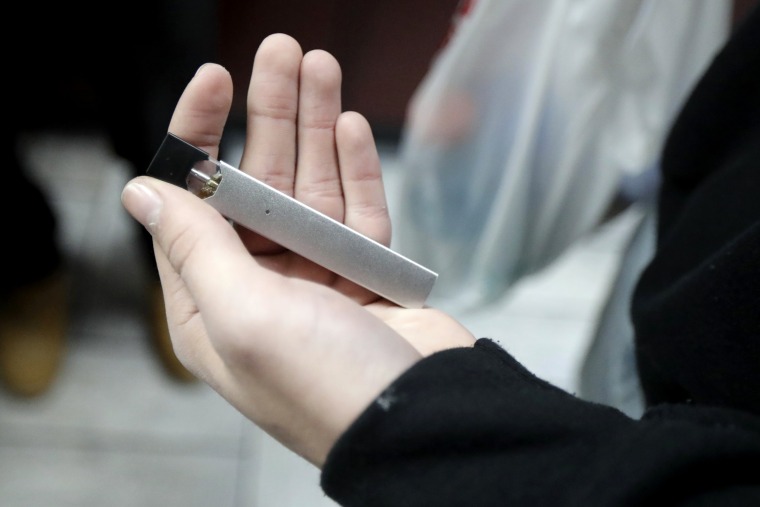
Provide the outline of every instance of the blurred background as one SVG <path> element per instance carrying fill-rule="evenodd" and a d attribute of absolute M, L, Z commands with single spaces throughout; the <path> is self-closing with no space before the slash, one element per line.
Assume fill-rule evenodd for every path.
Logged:
<path fill-rule="evenodd" d="M 0 362 L 4 382 L 0 387 L 0 503 L 3 507 L 176 506 L 305 507 L 334 504 L 320 492 L 318 471 L 263 434 L 206 386 L 192 380 L 173 359 L 161 328 L 153 261 L 144 232 L 125 214 L 118 199 L 125 181 L 144 171 L 163 137 L 176 100 L 197 67 L 210 60 L 228 67 L 235 83 L 235 101 L 221 153 L 224 160 L 236 165 L 242 150 L 245 95 L 255 49 L 266 35 L 280 31 L 295 36 L 306 50 L 318 48 L 333 52 L 344 69 L 344 108 L 360 111 L 369 119 L 378 140 L 394 223 L 405 220 L 398 210 L 404 182 L 399 146 L 411 97 L 450 34 L 453 20 L 472 2 L 434 0 L 369 2 L 284 0 L 250 1 L 177 0 L 109 5 L 91 2 L 41 3 L 20 6 L 20 19 L 34 28 L 35 44 L 11 44 L 11 64 L 6 71 L 12 90 L 8 105 L 13 133 L 8 148 L 14 154 L 4 214 L 10 218 L 3 245 L 10 257 L 0 327 Z M 576 242 L 548 267 L 515 283 L 507 293 L 477 310 L 462 310 L 438 301 L 479 335 L 495 338 L 536 374 L 574 393 L 579 389 L 579 372 L 630 240 L 645 212 L 633 205 Z M 50 342 L 29 340 L 31 351 L 7 338 L 19 330 L 22 316 L 53 335 Z"/>

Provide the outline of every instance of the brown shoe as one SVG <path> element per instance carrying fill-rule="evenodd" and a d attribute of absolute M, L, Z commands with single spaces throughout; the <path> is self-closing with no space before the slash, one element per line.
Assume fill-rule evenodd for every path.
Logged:
<path fill-rule="evenodd" d="M 190 383 L 197 380 L 195 376 L 188 370 L 184 366 L 175 355 L 169 332 L 162 289 L 158 282 L 151 287 L 151 321 L 152 341 L 160 362 L 167 373 L 175 380 L 185 383 Z"/>
<path fill-rule="evenodd" d="M 34 397 L 42 394 L 50 388 L 56 378 L 64 355 L 68 322 L 69 285 L 67 276 L 61 271 L 32 285 L 14 291 L 0 303 L 0 376 L 8 389 L 15 394 L 26 397 Z"/>

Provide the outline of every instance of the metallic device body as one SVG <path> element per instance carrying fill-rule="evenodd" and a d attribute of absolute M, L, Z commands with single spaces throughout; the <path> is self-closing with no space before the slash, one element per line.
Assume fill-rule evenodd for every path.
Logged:
<path fill-rule="evenodd" d="M 187 188 L 187 179 L 192 171 L 198 173 L 198 168 L 209 163 L 216 166 L 217 173 L 213 175 L 214 189 L 204 200 L 229 219 L 336 273 L 401 306 L 409 308 L 423 308 L 437 278 L 437 274 L 377 242 L 222 161 L 213 160 L 203 151 L 169 133 L 148 170 L 148 174 Z M 185 167 L 177 167 L 177 162 Z"/>

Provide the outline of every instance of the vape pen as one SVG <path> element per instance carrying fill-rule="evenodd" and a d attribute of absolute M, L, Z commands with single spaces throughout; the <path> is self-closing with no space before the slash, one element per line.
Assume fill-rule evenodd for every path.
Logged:
<path fill-rule="evenodd" d="M 345 278 L 403 307 L 418 308 L 423 307 L 437 278 L 437 274 L 377 242 L 224 162 L 213 159 L 207 153 L 172 134 L 168 133 L 147 170 L 147 174 L 186 189 L 203 199 L 228 219 L 263 236 Z"/>

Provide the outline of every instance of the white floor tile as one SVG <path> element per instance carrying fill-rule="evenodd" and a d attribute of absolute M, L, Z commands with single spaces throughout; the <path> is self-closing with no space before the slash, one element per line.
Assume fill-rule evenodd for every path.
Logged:
<path fill-rule="evenodd" d="M 76 348 L 69 352 L 63 370 L 52 390 L 41 398 L 32 400 L 17 399 L 6 394 L 0 395 L 0 445 L 36 445 L 35 431 L 44 435 L 45 440 L 60 445 L 66 445 L 66 438 L 89 436 L 102 440 L 139 437 L 151 442 L 164 441 L 167 447 L 182 449 L 204 449 L 214 453 L 228 456 L 237 454 L 239 442 L 242 417 L 216 394 L 203 384 L 179 386 L 166 376 L 147 355 L 142 357 L 138 354 L 123 358 Z"/>
<path fill-rule="evenodd" d="M 235 507 L 235 483 L 237 479 L 237 459 L 206 456 L 142 452 L 112 452 L 108 450 L 75 448 L 67 449 L 30 447 L 0 447 L 0 505 L 8 507 Z"/>

